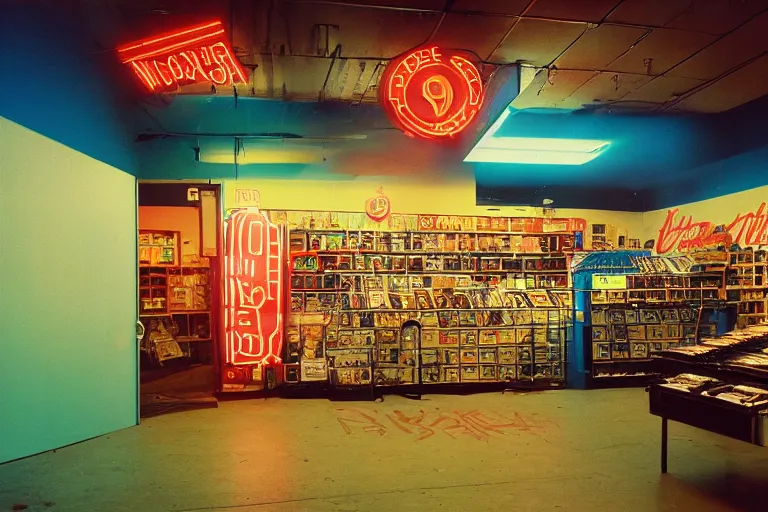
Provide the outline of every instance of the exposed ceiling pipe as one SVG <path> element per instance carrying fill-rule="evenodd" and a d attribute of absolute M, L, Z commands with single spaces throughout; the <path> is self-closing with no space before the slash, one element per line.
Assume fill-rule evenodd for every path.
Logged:
<path fill-rule="evenodd" d="M 330 77 L 333 67 L 342 50 L 342 44 L 337 44 L 332 53 L 330 57 L 331 61 L 322 87 L 318 94 L 318 101 L 323 101 L 325 98 L 325 93 Z"/>

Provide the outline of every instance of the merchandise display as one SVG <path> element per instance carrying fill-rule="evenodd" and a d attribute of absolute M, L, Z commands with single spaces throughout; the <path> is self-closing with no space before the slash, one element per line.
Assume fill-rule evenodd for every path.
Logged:
<path fill-rule="evenodd" d="M 689 256 L 667 257 L 653 256 L 640 252 L 599 253 L 585 258 L 574 266 L 578 292 L 584 294 L 586 362 L 592 384 L 595 380 L 636 378 L 643 382 L 655 374 L 649 365 L 651 353 L 679 346 L 694 346 L 701 337 L 715 335 L 717 331 L 717 313 L 722 306 L 724 268 L 702 268 Z M 594 260 L 604 260 L 596 265 Z"/>
<path fill-rule="evenodd" d="M 582 221 L 575 219 L 518 219 L 403 215 L 381 226 L 365 226 L 362 215 L 321 212 L 271 212 L 270 220 L 290 225 L 290 307 L 285 330 L 284 379 L 289 383 L 327 381 L 336 386 L 393 386 L 419 384 L 505 382 L 561 386 L 564 382 L 565 369 L 564 352 L 571 319 L 572 302 L 568 266 L 575 231 Z"/>
<path fill-rule="evenodd" d="M 140 320 L 147 330 L 141 347 L 159 363 L 167 359 L 184 356 L 193 356 L 208 363 L 212 356 L 211 308 L 210 270 L 204 257 L 202 262 L 205 266 L 180 264 L 179 246 L 180 234 L 176 231 L 143 231 L 139 231 L 139 302 Z M 173 349 L 169 351 L 160 350 L 156 337 Z M 197 343 L 208 342 L 208 348 L 201 351 Z M 173 346 L 167 343 L 173 340 Z"/>
<path fill-rule="evenodd" d="M 749 249 L 729 252 L 729 264 L 726 279 L 727 294 L 728 302 L 737 305 L 737 313 L 736 328 L 742 328 L 768 321 L 768 252 L 764 250 L 753 251 Z"/>
<path fill-rule="evenodd" d="M 651 413 L 662 417 L 662 472 L 666 472 L 667 420 L 673 420 L 747 442 L 764 446 L 768 445 L 767 431 L 768 425 L 768 324 L 753 326 L 717 337 L 703 338 L 700 345 L 667 349 L 652 355 L 654 367 L 660 373 L 667 376 L 654 381 L 648 389 Z"/>

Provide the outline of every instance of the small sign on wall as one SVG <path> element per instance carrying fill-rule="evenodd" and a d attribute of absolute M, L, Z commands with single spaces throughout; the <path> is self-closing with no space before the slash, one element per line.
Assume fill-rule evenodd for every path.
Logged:
<path fill-rule="evenodd" d="M 260 208 L 260 194 L 258 190 L 254 189 L 235 189 L 234 207 L 253 207 Z"/>
<path fill-rule="evenodd" d="M 626 289 L 627 283 L 626 275 L 592 275 L 592 289 L 597 290 L 613 290 Z"/>

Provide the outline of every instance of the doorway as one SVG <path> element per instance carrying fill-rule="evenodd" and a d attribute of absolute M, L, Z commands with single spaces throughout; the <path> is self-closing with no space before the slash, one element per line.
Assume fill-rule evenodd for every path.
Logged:
<path fill-rule="evenodd" d="M 216 185 L 185 183 L 140 183 L 138 197 L 138 304 L 140 328 L 144 335 L 139 339 L 140 367 L 140 394 L 141 416 L 146 417 L 173 410 L 215 406 L 217 386 L 221 251 L 220 187 Z"/>

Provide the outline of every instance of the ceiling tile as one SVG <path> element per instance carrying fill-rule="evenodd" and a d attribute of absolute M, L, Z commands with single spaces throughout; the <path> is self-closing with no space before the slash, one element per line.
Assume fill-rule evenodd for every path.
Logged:
<path fill-rule="evenodd" d="M 663 104 L 676 98 L 690 90 L 704 83 L 704 81 L 695 79 L 663 76 L 655 78 L 644 85 L 621 98 L 622 101 L 635 102 L 645 102 Z"/>
<path fill-rule="evenodd" d="M 580 0 L 576 1 L 548 0 L 538 0 L 526 15 L 541 17 L 596 22 L 601 21 L 621 0 Z"/>
<path fill-rule="evenodd" d="M 512 106 L 517 109 L 554 107 L 597 74 L 597 73 L 589 71 L 555 71 L 550 74 L 549 81 L 542 82 L 543 86 L 532 86 L 526 89 L 512 102 Z M 546 71 L 542 71 L 539 73 L 546 73 Z"/>
<path fill-rule="evenodd" d="M 646 66 L 646 59 L 650 59 L 650 74 L 661 74 L 715 39 L 712 35 L 665 29 L 654 29 L 650 34 L 624 55 L 608 66 L 609 70 L 622 72 L 647 74 L 648 70 Z"/>
<path fill-rule="evenodd" d="M 523 19 L 516 26 L 492 57 L 492 61 L 509 63 L 519 61 L 525 61 L 537 66 L 547 66 L 584 31 L 585 26 L 580 24 L 554 22 L 538 20 Z"/>
<path fill-rule="evenodd" d="M 668 23 L 666 27 L 717 34 L 723 34 L 737 27 L 762 11 L 768 8 L 768 0 L 743 0 L 739 1 L 729 0 L 698 0 L 690 2 L 689 7 L 675 19 Z"/>
<path fill-rule="evenodd" d="M 623 97 L 641 87 L 650 81 L 652 77 L 641 75 L 624 75 L 613 73 L 600 73 L 573 92 L 569 97 L 563 99 L 560 105 L 566 108 L 578 108 L 584 105 L 607 103 L 619 100 Z"/>
<path fill-rule="evenodd" d="M 480 2 L 476 0 L 455 0 L 451 7 L 451 12 L 478 12 L 500 14 L 516 16 L 521 14 L 523 10 L 528 4 L 530 0 L 487 0 Z"/>
<path fill-rule="evenodd" d="M 401 8 L 418 9 L 443 11 L 445 4 L 445 0 L 335 0 L 339 3 L 344 3 L 358 5 L 362 5 L 383 6 Z"/>
<path fill-rule="evenodd" d="M 559 68 L 586 69 L 601 70 L 614 60 L 646 33 L 646 29 L 622 27 L 613 25 L 602 25 L 594 29 L 588 29 L 554 64 Z"/>
<path fill-rule="evenodd" d="M 690 0 L 624 0 L 607 18 L 608 22 L 626 23 L 653 26 L 663 26 L 683 12 L 690 5 Z"/>
<path fill-rule="evenodd" d="M 768 94 L 768 82 L 764 79 L 768 74 L 768 54 L 763 57 L 690 96 L 676 104 L 672 110 L 677 110 L 703 112 L 722 112 L 743 104 Z"/>
<path fill-rule="evenodd" d="M 340 27 L 330 40 L 331 52 L 335 44 L 342 44 L 342 57 L 369 57 L 392 58 L 424 42 L 429 37 L 441 15 L 376 9 L 361 9 L 336 5 L 318 4 L 303 4 L 302 9 L 288 14 L 289 33 L 285 29 L 285 23 L 281 22 L 272 23 L 272 38 L 273 44 L 285 45 L 287 51 L 292 48 L 294 54 L 316 55 L 318 46 L 324 46 L 324 41 L 318 41 L 316 26 L 322 24 L 332 24 Z"/>
<path fill-rule="evenodd" d="M 515 21 L 514 18 L 503 17 L 474 16 L 448 13 L 443 21 L 438 32 L 430 42 L 446 48 L 458 48 L 471 50 L 477 53 L 483 60 L 493 51 L 496 46 L 503 38 Z"/>
<path fill-rule="evenodd" d="M 672 76 L 696 78 L 708 80 L 714 78 L 768 50 L 768 12 L 750 20 L 746 25 L 706 48 L 689 60 L 672 69 L 668 74 Z"/>

